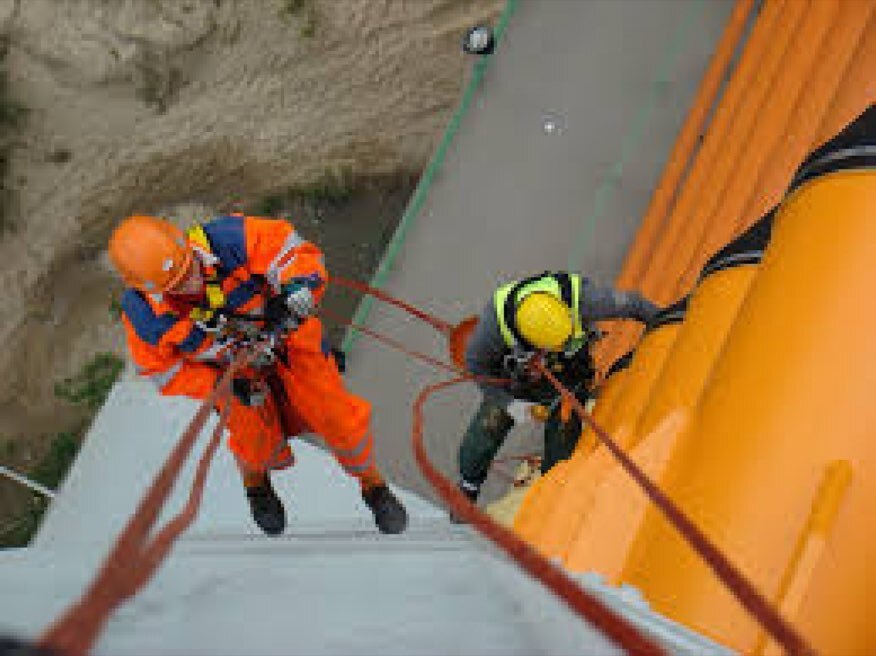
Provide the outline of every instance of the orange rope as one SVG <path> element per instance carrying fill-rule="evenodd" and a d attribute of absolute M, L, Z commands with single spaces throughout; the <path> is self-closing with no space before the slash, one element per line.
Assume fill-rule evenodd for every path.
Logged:
<path fill-rule="evenodd" d="M 454 374 L 462 373 L 458 367 L 452 364 L 407 348 L 401 342 L 385 336 L 364 326 L 345 319 L 338 315 L 321 307 L 320 315 L 346 325 L 371 337 L 376 340 L 393 348 L 408 356 L 426 363 L 438 369 L 442 369 Z"/>

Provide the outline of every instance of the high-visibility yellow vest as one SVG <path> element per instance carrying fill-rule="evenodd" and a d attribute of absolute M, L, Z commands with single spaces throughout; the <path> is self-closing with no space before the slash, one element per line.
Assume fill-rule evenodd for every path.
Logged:
<path fill-rule="evenodd" d="M 494 295 L 494 304 L 501 333 L 505 344 L 510 348 L 517 346 L 532 348 L 520 334 L 516 324 L 516 308 L 525 297 L 533 293 L 546 293 L 561 301 L 571 308 L 573 319 L 573 333 L 565 353 L 571 356 L 585 346 L 588 340 L 588 330 L 581 324 L 580 311 L 581 277 L 576 274 L 543 272 L 545 273 L 516 282 L 509 283 L 499 288 Z"/>

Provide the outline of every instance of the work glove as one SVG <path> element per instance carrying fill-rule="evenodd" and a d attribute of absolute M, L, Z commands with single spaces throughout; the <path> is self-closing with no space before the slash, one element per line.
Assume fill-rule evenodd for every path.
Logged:
<path fill-rule="evenodd" d="M 244 377 L 234 377 L 232 381 L 231 389 L 233 394 L 242 405 L 250 407 L 261 406 L 265 400 L 265 393 L 251 379 Z"/>
<path fill-rule="evenodd" d="M 282 327 L 287 330 L 295 330 L 307 318 L 314 314 L 316 309 L 316 301 L 310 289 L 307 279 L 299 278 L 291 281 L 285 285 L 280 293 L 269 298 L 265 305 L 265 317 L 269 324 Z"/>
<path fill-rule="evenodd" d="M 289 285 L 285 294 L 287 307 L 293 316 L 301 322 L 315 313 L 316 307 L 315 299 L 310 289 L 305 281 L 297 281 Z"/>

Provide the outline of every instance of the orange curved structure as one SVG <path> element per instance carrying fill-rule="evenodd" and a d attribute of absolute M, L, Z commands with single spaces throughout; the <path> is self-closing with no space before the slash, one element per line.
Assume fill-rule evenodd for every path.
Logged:
<path fill-rule="evenodd" d="M 755 114 L 750 134 L 735 144 L 741 153 L 738 161 L 730 162 L 728 157 L 722 157 L 722 165 L 737 168 L 744 162 L 744 176 L 739 169 L 722 178 L 726 180 L 713 213 L 702 234 L 696 247 L 689 250 L 695 254 L 676 283 L 676 291 L 688 289 L 694 282 L 704 258 L 730 240 L 759 215 L 747 216 L 743 214 L 749 200 L 762 186 L 759 182 L 775 150 L 787 152 L 784 136 L 803 90 L 809 88 L 820 49 L 838 16 L 840 0 L 819 0 L 814 2 L 800 20 L 783 57 L 776 63 L 781 64 L 780 72 L 775 75 L 773 84 L 761 107 L 755 108 L 750 104 L 745 107 Z M 790 172 L 798 159 L 785 166 L 785 172 Z M 780 200 L 778 196 L 773 198 L 774 203 Z M 818 97 L 830 94 L 812 94 Z M 798 154 L 801 159 L 805 152 Z"/>
<path fill-rule="evenodd" d="M 670 323 L 648 333 L 642 339 L 628 368 L 624 374 L 624 380 L 615 402 L 604 419 L 606 427 L 617 437 L 619 442 L 625 446 L 632 440 L 637 418 L 647 402 L 654 384 L 660 374 L 667 356 L 678 334 L 679 323 Z M 584 432 L 585 439 L 591 432 L 587 428 Z M 594 440 L 587 441 L 594 444 Z"/>
<path fill-rule="evenodd" d="M 629 433 L 615 431 L 616 437 L 626 445 L 636 461 L 655 479 L 660 478 L 670 455 L 685 432 L 716 355 L 723 343 L 757 268 L 757 264 L 746 264 L 713 273 L 700 285 L 691 298 L 684 323 L 674 328 L 677 334 L 667 352 L 662 353 L 659 375 L 649 384 L 650 392 L 641 413 L 633 413 L 635 428 Z M 648 501 L 634 483 L 617 468 L 607 453 L 602 452 L 591 462 L 574 469 L 567 475 L 570 480 L 582 480 L 578 486 L 567 484 L 560 499 L 571 497 L 566 510 L 551 513 L 558 523 L 544 522 L 544 535 L 567 544 L 563 555 L 567 566 L 577 571 L 596 570 L 612 581 L 618 581 L 629 549 L 644 517 Z M 588 513 L 586 519 L 566 517 L 571 509 L 584 510 Z"/>
<path fill-rule="evenodd" d="M 759 111 L 766 99 L 788 43 L 809 2 L 777 0 L 766 4 L 756 24 L 736 71 L 731 79 L 690 172 L 680 193 L 665 231 L 661 236 L 649 268 L 649 274 L 641 285 L 644 292 L 660 304 L 675 301 L 677 282 L 705 227 L 704 223 L 711 214 L 729 175 L 737 172 L 745 174 L 740 161 L 741 152 L 738 144 L 746 140 Z"/>
<path fill-rule="evenodd" d="M 660 302 L 668 302 L 689 290 L 696 272 L 716 248 L 746 228 L 779 200 L 795 168 L 809 150 L 837 132 L 861 111 L 863 98 L 876 96 L 876 84 L 869 73 L 876 65 L 871 44 L 873 4 L 870 0 L 815 0 L 812 4 L 774 0 L 766 2 L 715 113 L 680 191 L 672 203 L 664 203 L 667 192 L 659 186 L 651 202 L 668 215 L 660 221 L 664 231 L 656 236 L 650 208 L 616 283 L 623 288 L 636 287 Z M 601 367 L 632 346 L 638 333 L 634 326 L 617 329 L 596 352 Z M 778 61 L 781 66 L 771 79 L 766 69 Z M 687 135 L 683 129 L 679 142 Z"/>
<path fill-rule="evenodd" d="M 872 337 L 876 306 L 862 301 L 871 295 L 876 246 L 876 171 L 833 174 L 806 185 L 782 206 L 768 258 L 745 303 L 704 396 L 692 438 L 673 457 L 663 483 L 666 489 L 769 595 L 776 597 L 785 565 L 789 561 L 826 465 L 835 459 L 847 459 L 859 473 L 849 491 L 828 548 L 833 554 L 820 565 L 830 571 L 831 594 L 809 599 L 806 610 L 816 623 L 808 635 L 827 654 L 869 654 L 876 645 L 876 628 L 870 620 L 870 597 L 876 586 L 876 574 L 869 571 L 868 562 L 876 546 L 876 478 L 865 474 L 876 472 L 876 448 L 872 439 L 876 410 L 871 398 L 876 373 L 876 341 Z M 756 626 L 661 518 L 647 518 L 623 576 L 671 617 L 746 652 L 754 649 L 758 636 Z M 813 308 L 824 310 L 813 321 Z M 815 608 L 825 616 L 816 620 Z"/>
<path fill-rule="evenodd" d="M 860 21 L 865 27 L 859 41 L 847 42 L 847 47 L 851 46 L 855 50 L 852 59 L 844 73 L 842 81 L 832 101 L 828 112 L 821 124 L 817 137 L 812 143 L 812 147 L 818 146 L 829 140 L 856 117 L 868 105 L 876 101 L 876 78 L 872 75 L 876 67 L 876 5 L 870 0 L 864 2 L 846 3 L 845 9 L 856 11 Z"/>
<path fill-rule="evenodd" d="M 699 398 L 716 356 L 724 342 L 757 269 L 757 265 L 751 264 L 731 268 L 711 274 L 702 282 L 692 296 L 687 314 L 659 377 L 653 385 L 653 391 L 636 425 L 632 446 L 644 436 L 654 431 L 662 420 L 674 410 L 691 411 Z"/>
<path fill-rule="evenodd" d="M 814 64 L 808 58 L 811 68 L 792 114 L 784 119 L 793 129 L 782 126 L 779 133 L 782 138 L 774 146 L 769 160 L 765 165 L 757 185 L 737 223 L 737 232 L 765 213 L 780 201 L 792 179 L 794 169 L 805 158 L 809 151 L 837 133 L 861 112 L 861 98 L 868 95 L 861 92 L 869 84 L 872 92 L 869 97 L 876 97 L 876 82 L 870 72 L 876 69 L 876 59 L 867 60 L 863 52 L 856 53 L 876 4 L 842 1 L 839 5 L 832 27 L 822 41 L 822 49 L 816 49 L 803 41 L 800 47 L 809 48 L 815 58 Z M 832 115 L 841 114 L 840 120 L 831 120 L 826 133 L 823 127 L 829 111 Z M 844 87 L 852 92 L 848 106 L 841 101 Z"/>
<path fill-rule="evenodd" d="M 609 420 L 623 395 L 629 365 L 609 376 L 600 389 L 594 410 L 594 418 L 598 418 L 600 425 L 609 425 Z M 585 427 L 575 448 L 575 454 L 590 454 L 598 445 L 598 441 L 592 431 Z"/>
<path fill-rule="evenodd" d="M 655 195 L 651 210 L 620 279 L 664 303 L 691 292 L 685 321 L 648 332 L 636 346 L 630 366 L 608 378 L 594 414 L 598 422 L 823 654 L 876 653 L 876 625 L 868 620 L 876 576 L 868 562 L 876 547 L 873 505 L 876 501 L 876 406 L 867 399 L 876 382 L 876 307 L 871 299 L 876 270 L 876 165 L 859 163 L 833 170 L 831 158 L 847 157 L 848 146 L 832 138 L 869 107 L 867 130 L 876 131 L 876 0 L 766 1 L 679 193 L 668 203 L 665 189 Z M 743 653 L 774 654 L 777 648 L 673 528 L 651 508 L 640 490 L 586 430 L 573 457 L 541 480 L 513 525 L 529 542 L 574 571 L 597 571 L 613 581 L 637 586 L 656 610 Z M 764 261 L 714 269 L 715 248 L 749 234 L 755 220 L 779 204 Z M 630 347 L 631 332 L 622 329 L 604 342 L 601 363 Z M 860 119 L 853 128 L 866 145 L 861 152 L 876 161 L 876 135 L 861 138 Z"/>
<path fill-rule="evenodd" d="M 572 459 L 555 467 L 536 483 L 523 502 L 513 522 L 514 529 L 543 553 L 550 556 L 561 556 L 571 548 L 571 544 L 582 530 L 581 524 L 595 502 L 595 496 L 604 478 L 614 470 L 614 464 L 609 454 L 596 446 L 596 438 L 590 429 L 584 429 Z M 648 397 L 654 382 L 658 377 L 666 357 L 678 332 L 678 323 L 670 323 L 651 331 L 644 337 L 628 367 L 610 377 L 597 403 L 595 412 L 624 445 L 633 441 L 635 420 Z"/>

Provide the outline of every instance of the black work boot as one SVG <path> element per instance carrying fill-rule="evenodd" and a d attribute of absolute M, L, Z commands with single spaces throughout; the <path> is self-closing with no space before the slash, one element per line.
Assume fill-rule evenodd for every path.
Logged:
<path fill-rule="evenodd" d="M 470 483 L 465 480 L 460 480 L 458 484 L 458 488 L 469 500 L 472 504 L 476 504 L 477 499 L 480 491 L 480 487 Z M 459 516 L 452 510 L 449 513 L 449 518 L 451 523 L 460 524 L 466 523 L 466 520 Z"/>
<path fill-rule="evenodd" d="M 378 485 L 362 492 L 362 498 L 371 510 L 374 516 L 375 522 L 380 531 L 387 534 L 397 534 L 402 532 L 406 529 L 408 518 L 405 508 L 389 488 L 385 485 Z"/>
<path fill-rule="evenodd" d="M 270 479 L 266 477 L 264 483 L 260 485 L 246 488 L 246 493 L 253 518 L 264 533 L 270 536 L 276 536 L 282 534 L 286 526 L 286 517 L 283 504 L 271 485 Z"/>

